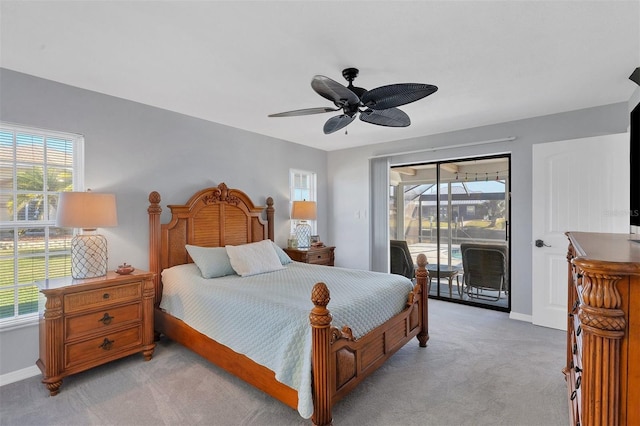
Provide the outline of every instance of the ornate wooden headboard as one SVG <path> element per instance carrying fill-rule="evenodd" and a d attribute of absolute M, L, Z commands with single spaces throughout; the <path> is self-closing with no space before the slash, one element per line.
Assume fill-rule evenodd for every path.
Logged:
<path fill-rule="evenodd" d="M 196 193 L 183 205 L 167 205 L 171 212 L 171 220 L 165 224 L 160 223 L 161 208 L 160 204 L 161 198 L 159 193 L 154 191 L 149 194 L 149 268 L 155 275 L 155 307 L 159 305 L 162 292 L 161 274 L 162 270 L 176 265 L 192 262 L 185 248 L 186 244 L 208 247 L 223 247 L 227 245 L 237 245 L 269 239 L 274 240 L 274 213 L 273 200 L 270 196 L 266 200 L 267 206 L 256 206 L 245 193 L 237 189 L 229 189 L 224 182 L 215 187 L 207 188 Z M 262 218 L 262 214 L 266 210 L 266 223 Z"/>

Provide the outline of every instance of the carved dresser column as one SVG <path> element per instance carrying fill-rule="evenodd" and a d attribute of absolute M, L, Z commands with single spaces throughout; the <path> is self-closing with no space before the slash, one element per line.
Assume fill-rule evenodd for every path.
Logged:
<path fill-rule="evenodd" d="M 620 373 L 619 368 L 620 348 L 625 328 L 624 312 L 620 309 L 622 300 L 616 285 L 623 277 L 606 273 L 606 268 L 580 259 L 574 259 L 574 263 L 582 274 L 583 286 L 581 296 L 582 301 L 578 314 L 580 325 L 576 333 L 582 333 L 582 374 L 587 377 L 598 377 L 598 380 L 584 380 L 581 398 L 591 402 L 584 406 L 582 412 L 582 425 L 605 424 L 618 425 Z"/>

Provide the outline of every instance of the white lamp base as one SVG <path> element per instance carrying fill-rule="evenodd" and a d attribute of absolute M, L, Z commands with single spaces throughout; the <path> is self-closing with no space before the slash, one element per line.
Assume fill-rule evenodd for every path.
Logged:
<path fill-rule="evenodd" d="M 71 242 L 71 270 L 72 278 L 77 279 L 100 277 L 107 274 L 107 241 L 104 236 L 97 234 L 83 234 L 74 236 Z"/>
<path fill-rule="evenodd" d="M 300 221 L 297 225 L 295 229 L 295 233 L 298 241 L 298 248 L 310 248 L 311 226 L 305 221 Z"/>

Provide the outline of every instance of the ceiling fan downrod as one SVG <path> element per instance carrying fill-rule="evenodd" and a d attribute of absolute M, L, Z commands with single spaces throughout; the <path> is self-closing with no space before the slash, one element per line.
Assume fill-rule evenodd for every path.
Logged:
<path fill-rule="evenodd" d="M 347 68 L 342 71 L 343 76 L 349 83 L 347 87 L 349 89 L 359 97 L 357 98 L 361 98 L 363 94 L 367 92 L 367 90 L 363 88 L 353 86 L 353 82 L 358 75 L 360 71 L 356 68 Z"/>

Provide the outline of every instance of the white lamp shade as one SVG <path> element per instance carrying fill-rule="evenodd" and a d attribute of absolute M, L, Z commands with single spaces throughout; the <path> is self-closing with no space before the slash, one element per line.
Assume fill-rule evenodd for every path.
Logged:
<path fill-rule="evenodd" d="M 82 192 L 60 192 L 56 220 L 56 226 L 63 227 L 69 227 L 87 229 L 92 229 L 117 226 L 117 212 L 115 195 L 106 193 Z"/>
<path fill-rule="evenodd" d="M 315 220 L 317 217 L 317 213 L 316 202 L 312 201 L 294 201 L 292 206 L 291 217 L 292 219 L 301 220 Z"/>

